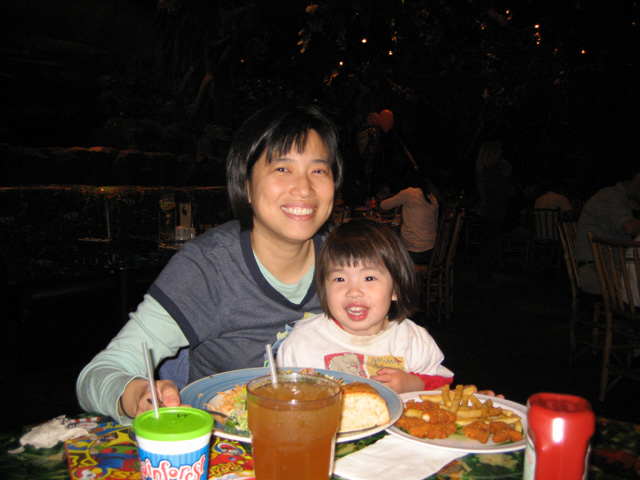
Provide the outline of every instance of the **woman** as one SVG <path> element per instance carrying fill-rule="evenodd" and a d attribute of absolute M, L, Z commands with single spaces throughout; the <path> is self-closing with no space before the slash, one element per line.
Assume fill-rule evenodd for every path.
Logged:
<path fill-rule="evenodd" d="M 429 264 L 438 229 L 438 217 L 439 207 L 437 199 L 430 191 L 428 187 L 428 181 L 419 177 L 416 172 L 409 172 L 405 177 L 405 183 L 407 187 L 395 195 L 381 202 L 380 207 L 385 210 L 402 206 L 402 223 L 400 233 L 415 264 Z"/>
<path fill-rule="evenodd" d="M 264 345 L 273 343 L 292 328 L 294 323 L 308 314 L 321 312 L 313 280 L 315 256 L 323 238 L 319 233 L 332 212 L 334 195 L 342 180 L 342 162 L 339 155 L 337 133 L 333 124 L 315 107 L 288 107 L 264 109 L 248 119 L 238 132 L 227 159 L 227 189 L 236 220 L 210 230 L 184 245 L 160 274 L 129 321 L 112 342 L 83 369 L 77 383 L 78 398 L 82 409 L 107 413 L 125 424 L 151 407 L 141 343 L 145 340 L 152 350 L 155 364 L 176 354 L 179 348 L 189 346 L 189 378 L 191 382 L 208 375 L 235 369 L 263 366 Z M 178 389 L 171 380 L 158 380 L 155 385 L 162 406 L 180 405 Z"/>

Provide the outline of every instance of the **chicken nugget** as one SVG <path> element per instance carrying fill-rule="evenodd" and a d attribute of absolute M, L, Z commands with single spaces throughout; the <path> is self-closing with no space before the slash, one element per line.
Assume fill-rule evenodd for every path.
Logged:
<path fill-rule="evenodd" d="M 447 436 L 455 434 L 457 431 L 457 426 L 453 423 L 443 424 L 444 431 L 447 433 Z"/>
<path fill-rule="evenodd" d="M 519 441 L 523 439 L 522 433 L 517 431 L 510 425 L 505 424 L 507 428 L 502 428 L 498 431 L 493 434 L 492 439 L 494 443 L 499 444 L 511 441 L 515 442 Z M 505 423 L 503 422 L 492 422 L 495 423 Z"/>
<path fill-rule="evenodd" d="M 420 402 L 413 400 L 411 400 L 405 403 L 405 410 L 411 409 L 415 409 L 423 411 L 427 411 L 440 409 L 439 404 L 432 402 L 428 400 Z"/>
<path fill-rule="evenodd" d="M 425 411 L 421 418 L 431 424 L 446 424 L 453 423 L 457 420 L 455 414 L 449 411 L 442 409 L 434 409 L 436 410 Z"/>
<path fill-rule="evenodd" d="M 408 430 L 410 434 L 419 438 L 438 439 L 443 439 L 448 437 L 449 435 L 447 428 L 443 425 L 425 423 L 424 425 L 418 426 L 413 427 Z"/>
<path fill-rule="evenodd" d="M 463 427 L 462 431 L 466 437 L 471 439 L 480 441 L 482 443 L 486 443 L 489 439 L 491 435 L 490 425 L 487 424 L 481 421 L 477 421 Z"/>
<path fill-rule="evenodd" d="M 504 430 L 510 428 L 510 426 L 504 422 L 500 421 L 494 421 L 490 422 L 490 430 L 492 434 L 494 434 Z"/>
<path fill-rule="evenodd" d="M 410 428 L 426 424 L 426 422 L 420 418 L 414 417 L 409 417 L 403 416 L 396 422 L 395 426 L 404 430 L 409 431 Z"/>
<path fill-rule="evenodd" d="M 396 426 L 419 438 L 439 439 L 443 439 L 457 432 L 457 427 L 454 423 L 456 419 L 455 414 L 442 408 L 440 404 L 428 401 L 419 402 L 412 399 L 405 404 L 405 413 L 396 424 Z M 415 416 L 413 412 L 423 412 L 421 417 Z M 406 414 L 411 413 L 411 415 Z"/>

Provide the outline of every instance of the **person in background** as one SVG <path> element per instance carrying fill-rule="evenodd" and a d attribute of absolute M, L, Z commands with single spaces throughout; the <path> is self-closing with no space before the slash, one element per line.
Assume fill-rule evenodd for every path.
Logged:
<path fill-rule="evenodd" d="M 590 230 L 596 237 L 628 241 L 640 234 L 640 220 L 634 217 L 633 210 L 640 202 L 640 166 L 636 163 L 621 180 L 614 185 L 601 189 L 584 204 L 578 223 L 575 240 L 575 252 L 581 289 L 588 293 L 600 294 L 600 287 L 587 234 Z"/>
<path fill-rule="evenodd" d="M 402 221 L 400 233 L 412 259 L 417 264 L 428 264 L 434 247 L 438 228 L 439 205 L 435 196 L 430 192 L 428 180 L 421 178 L 415 170 L 405 175 L 405 188 L 395 195 L 381 202 L 380 209 L 387 210 L 402 206 Z"/>
<path fill-rule="evenodd" d="M 324 237 L 322 231 L 331 215 L 335 194 L 342 180 L 342 163 L 338 149 L 337 131 L 333 123 L 316 107 L 272 106 L 251 116 L 238 130 L 227 159 L 227 190 L 236 219 L 210 230 L 183 245 L 150 288 L 143 301 L 117 336 L 81 371 L 76 388 L 82 409 L 108 414 L 123 424 L 130 424 L 133 418 L 153 407 L 141 344 L 145 340 L 152 351 L 155 365 L 188 345 L 190 382 L 219 372 L 265 365 L 265 344 L 276 344 L 301 318 L 321 311 L 314 279 L 316 253 Z M 172 379 L 157 380 L 155 386 L 161 406 L 180 405 L 179 392 Z"/>
<path fill-rule="evenodd" d="M 534 208 L 555 209 L 559 210 L 562 214 L 562 221 L 572 221 L 577 220 L 575 212 L 571 203 L 565 194 L 565 190 L 556 181 L 548 181 L 543 183 L 543 187 L 546 192 L 537 198 L 534 203 Z"/>
<path fill-rule="evenodd" d="M 442 365 L 444 357 L 434 340 L 425 329 L 407 318 L 416 308 L 418 299 L 418 284 L 413 263 L 399 237 L 389 228 L 371 220 L 358 219 L 339 226 L 330 233 L 322 247 L 316 265 L 316 280 L 323 314 L 300 321 L 281 345 L 275 361 L 279 367 L 304 367 L 329 369 L 371 378 L 388 386 L 398 393 L 434 389 L 452 382 L 454 374 Z"/>
<path fill-rule="evenodd" d="M 552 209 L 558 212 L 558 217 L 547 215 L 546 212 L 535 212 L 536 238 L 540 240 L 553 240 L 558 241 L 559 237 L 556 225 L 556 221 L 575 221 L 577 218 L 574 210 L 569 200 L 563 193 L 563 189 L 556 181 L 549 181 L 543 182 L 543 187 L 546 192 L 538 197 L 535 201 L 533 207 L 535 209 Z"/>
<path fill-rule="evenodd" d="M 486 141 L 481 145 L 476 163 L 476 185 L 478 193 L 478 202 L 476 206 L 476 213 L 479 218 L 482 232 L 482 241 L 477 274 L 477 282 L 483 286 L 491 286 L 495 280 L 494 275 L 498 268 L 499 251 L 502 232 L 511 191 L 509 180 L 512 172 L 511 164 L 503 156 L 503 147 L 500 141 Z"/>

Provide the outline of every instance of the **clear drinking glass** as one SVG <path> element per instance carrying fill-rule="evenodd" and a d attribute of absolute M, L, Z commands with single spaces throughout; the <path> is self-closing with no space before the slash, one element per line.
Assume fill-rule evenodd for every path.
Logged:
<path fill-rule="evenodd" d="M 333 467 L 335 440 L 341 414 L 341 385 L 335 381 L 327 378 L 297 373 L 284 373 L 278 375 L 278 388 L 273 387 L 270 376 L 261 377 L 253 380 L 247 384 L 247 404 L 249 428 L 252 435 L 252 451 L 255 474 L 258 480 L 276 479 L 281 480 L 325 480 L 330 477 Z"/>

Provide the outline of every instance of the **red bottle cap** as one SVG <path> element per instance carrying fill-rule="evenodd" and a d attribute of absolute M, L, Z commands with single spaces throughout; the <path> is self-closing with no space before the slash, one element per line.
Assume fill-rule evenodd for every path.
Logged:
<path fill-rule="evenodd" d="M 537 405 L 542 407 L 549 411 L 563 413 L 577 413 L 586 411 L 591 412 L 591 406 L 589 402 L 583 398 L 571 395 L 552 393 L 538 393 L 529 398 L 529 406 Z"/>

